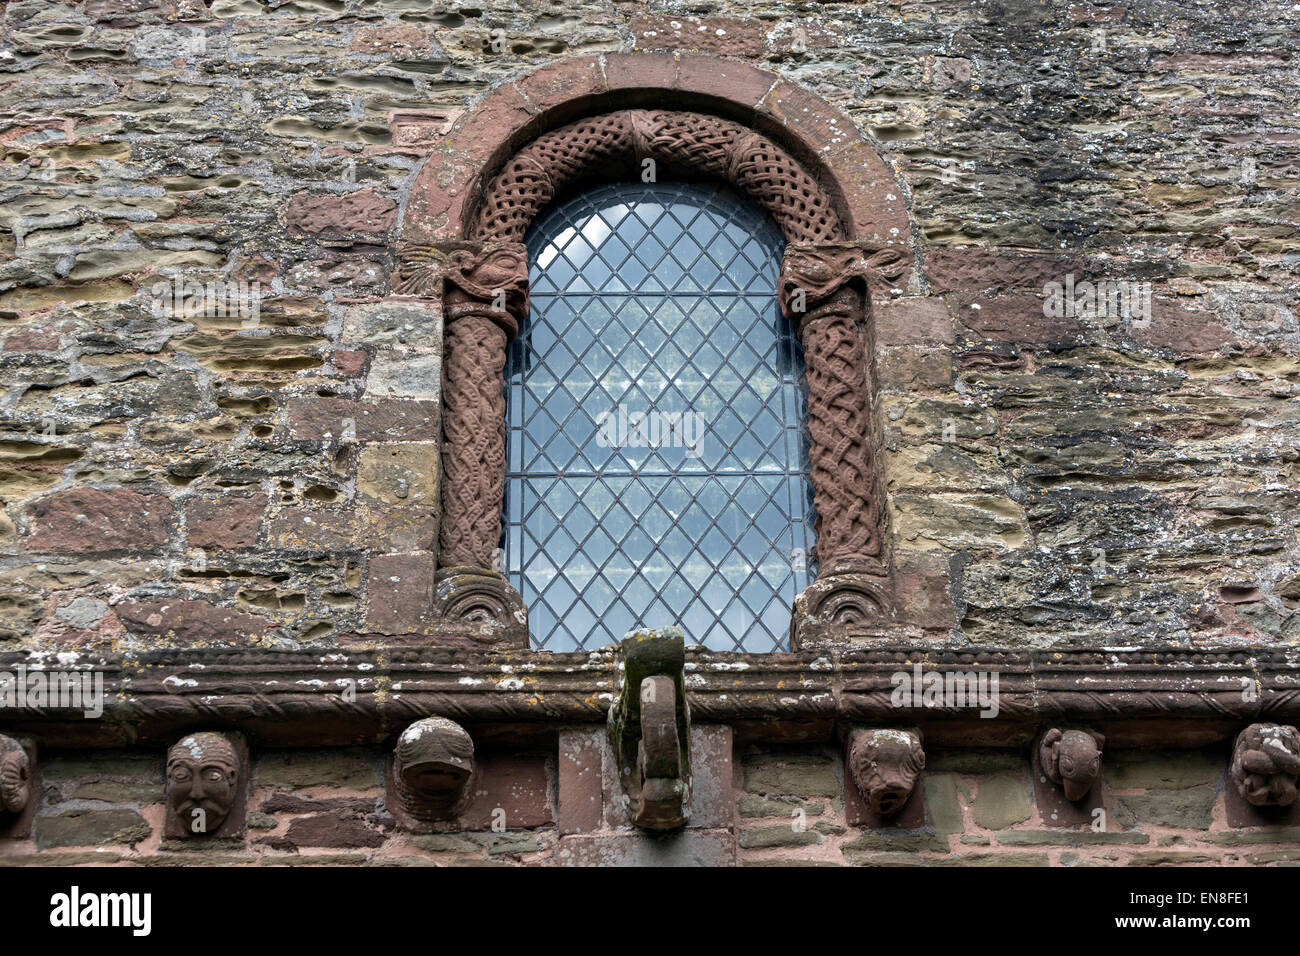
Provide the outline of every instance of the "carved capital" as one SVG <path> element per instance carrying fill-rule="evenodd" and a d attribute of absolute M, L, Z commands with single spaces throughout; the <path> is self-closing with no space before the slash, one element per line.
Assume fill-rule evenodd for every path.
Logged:
<path fill-rule="evenodd" d="M 868 288 L 885 280 L 896 280 L 907 272 L 908 261 L 903 250 L 892 246 L 869 246 L 847 242 L 828 242 L 812 244 L 790 244 L 786 248 L 781 270 L 778 293 L 783 313 L 798 325 L 816 312 L 831 307 L 852 313 L 854 318 L 861 320 L 863 296 Z"/>
<path fill-rule="evenodd" d="M 168 750 L 166 762 L 166 812 L 164 833 L 167 838 L 184 838 L 213 836 L 234 837 L 244 833 L 246 801 L 249 780 L 247 748 L 242 735 L 234 733 L 200 732 L 185 736 Z"/>
<path fill-rule="evenodd" d="M 856 637 L 871 637 L 880 635 L 889 623 L 892 604 L 889 579 L 880 573 L 870 573 L 865 568 L 881 569 L 872 562 L 844 562 L 823 568 L 819 577 L 796 597 L 791 624 L 791 648 L 796 649 L 828 643 L 844 643 Z"/>
<path fill-rule="evenodd" d="M 528 647 L 528 629 L 527 612 L 519 592 L 498 572 L 474 566 L 454 566 L 438 570 L 436 578 L 436 613 L 439 619 L 437 630 L 444 636 L 460 635 L 473 644 L 518 647 Z"/>
<path fill-rule="evenodd" d="M 508 341 L 513 339 L 528 312 L 528 264 L 526 248 L 518 242 L 480 242 L 457 241 L 433 245 L 411 245 L 401 250 L 399 272 L 394 291 L 398 294 L 431 296 L 443 291 L 444 318 L 447 325 L 470 314 L 488 317 L 505 331 Z"/>
<path fill-rule="evenodd" d="M 639 827 L 657 831 L 678 829 L 687 822 L 691 780 L 690 761 L 690 719 L 684 685 L 685 646 L 681 631 L 676 628 L 635 631 L 622 640 L 624 676 L 620 694 L 609 713 L 608 726 L 622 784 L 631 802 L 633 822 Z"/>
<path fill-rule="evenodd" d="M 1235 739 L 1230 772 L 1231 783 L 1246 801 L 1255 806 L 1290 806 L 1297 798 L 1297 780 L 1300 775 L 1300 734 L 1294 726 L 1268 723 L 1255 723 L 1242 730 Z"/>
<path fill-rule="evenodd" d="M 848 768 L 850 776 L 872 812 L 880 818 L 886 818 L 895 814 L 908 802 L 926 762 L 920 730 L 859 729 L 850 732 L 848 751 Z"/>
<path fill-rule="evenodd" d="M 455 818 L 465 807 L 472 792 L 471 784 L 475 768 L 473 739 L 459 724 L 441 717 L 429 717 L 414 722 L 399 736 L 388 764 L 388 807 L 402 827 L 409 830 L 428 829 L 430 824 Z"/>
<path fill-rule="evenodd" d="M 1100 774 L 1105 737 L 1098 732 L 1072 729 L 1051 728 L 1044 732 L 1036 743 L 1039 765 L 1047 778 L 1053 783 L 1062 787 L 1068 800 L 1077 803 L 1086 797 Z"/>

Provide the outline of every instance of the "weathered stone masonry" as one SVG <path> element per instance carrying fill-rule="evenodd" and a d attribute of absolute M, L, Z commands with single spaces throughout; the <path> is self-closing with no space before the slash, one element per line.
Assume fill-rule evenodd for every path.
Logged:
<path fill-rule="evenodd" d="M 1250 797 L 1287 792 L 1295 710 L 1300 565 L 1297 548 L 1297 73 L 1283 4 L 787 3 L 504 5 L 470 9 L 424 1 L 23 1 L 0 4 L 0 386 L 0 668 L 61 665 L 103 675 L 104 716 L 0 708 L 0 858 L 6 862 L 471 863 L 706 862 L 912 865 L 1286 863 L 1300 856 L 1295 808 L 1260 809 Z M 493 177 L 531 142 L 573 123 L 629 109 L 717 116 L 777 145 L 822 186 L 856 242 L 904 250 L 905 268 L 869 274 L 860 368 L 877 492 L 882 616 L 833 620 L 793 652 L 751 659 L 687 649 L 681 677 L 691 775 L 686 829 L 666 842 L 637 839 L 604 721 L 621 688 L 622 651 L 538 656 L 495 626 L 509 606 L 441 519 L 454 469 L 439 466 L 461 411 L 442 385 L 463 355 L 445 263 Z M 400 733 L 431 714 L 455 720 L 473 740 L 472 774 L 456 808 L 421 825 L 400 824 L 390 763 Z M 232 735 L 228 777 L 245 805 L 212 836 L 187 835 L 169 820 L 167 751 L 196 731 Z M 1000 673 L 1001 714 L 892 706 L 890 674 L 925 670 Z M 1151 282 L 1150 322 L 1044 311 L 1045 289 L 1068 280 Z M 888 735 L 852 751 L 868 728 L 914 732 L 925 763 L 897 816 L 880 821 L 856 782 L 874 755 L 900 789 L 921 757 Z M 1099 781 L 1074 803 L 1043 766 L 1042 743 L 1054 728 L 1071 756 L 1100 751 Z M 235 307 L 172 308 L 158 286 L 259 283 L 257 320 Z M 414 245 L 434 249 L 424 290 L 403 287 Z M 436 747 L 411 766 L 457 766 Z M 506 332 L 487 321 L 468 349 Z"/>

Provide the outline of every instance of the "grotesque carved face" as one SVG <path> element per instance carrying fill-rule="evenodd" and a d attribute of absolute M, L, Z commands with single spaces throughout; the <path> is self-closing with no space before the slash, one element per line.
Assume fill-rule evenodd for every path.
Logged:
<path fill-rule="evenodd" d="M 890 816 L 900 810 L 910 797 L 918 777 L 925 764 L 925 756 L 919 735 L 913 732 L 896 730 L 874 730 L 857 733 L 851 744 L 849 759 L 851 775 L 873 812 L 882 817 Z"/>
<path fill-rule="evenodd" d="M 1040 761 L 1048 778 L 1054 782 L 1062 785 L 1067 799 L 1073 802 L 1080 800 L 1089 792 L 1099 773 L 1105 738 L 1100 733 L 1052 728 L 1043 737 L 1040 754 Z"/>
<path fill-rule="evenodd" d="M 1290 725 L 1266 724 L 1252 724 L 1239 734 L 1235 743 L 1231 771 L 1232 779 L 1242 797 L 1255 806 L 1289 806 L 1297 799 L 1297 779 L 1300 774 L 1300 734 Z"/>
<path fill-rule="evenodd" d="M 167 805 L 181 824 L 185 832 L 200 835 L 216 833 L 234 806 L 239 780 L 239 759 L 232 745 L 220 734 L 200 733 L 185 737 L 168 751 L 167 766 Z"/>

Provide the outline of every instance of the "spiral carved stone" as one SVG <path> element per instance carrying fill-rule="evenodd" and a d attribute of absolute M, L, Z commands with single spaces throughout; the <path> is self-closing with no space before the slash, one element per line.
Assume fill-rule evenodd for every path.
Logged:
<path fill-rule="evenodd" d="M 886 622 L 890 602 L 887 578 L 854 570 L 852 564 L 824 567 L 818 578 L 796 597 L 791 626 L 791 646 L 797 650 L 826 640 L 839 641 L 854 637 L 871 637 Z"/>
<path fill-rule="evenodd" d="M 0 737 L 0 803 L 5 811 L 12 813 L 21 813 L 27 805 L 31 791 L 31 762 L 27 751 L 18 741 L 8 737 Z"/>
<path fill-rule="evenodd" d="M 437 610 L 445 629 L 455 628 L 473 644 L 498 644 L 526 647 L 528 643 L 527 612 L 520 595 L 500 573 L 473 566 L 442 568 L 437 575 Z"/>

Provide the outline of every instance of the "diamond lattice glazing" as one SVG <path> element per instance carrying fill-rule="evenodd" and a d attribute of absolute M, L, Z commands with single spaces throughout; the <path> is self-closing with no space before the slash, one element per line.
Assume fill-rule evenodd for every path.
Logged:
<path fill-rule="evenodd" d="M 503 568 L 528 605 L 535 646 L 553 650 L 595 648 L 617 640 L 632 627 L 681 623 L 689 641 L 716 649 L 758 652 L 785 649 L 792 599 L 810 581 L 813 517 L 809 482 L 802 352 L 775 299 L 776 281 L 784 239 L 768 218 L 726 189 L 693 184 L 620 184 L 603 185 L 549 208 L 529 232 L 531 315 L 511 351 L 507 372 L 508 454 Z"/>

